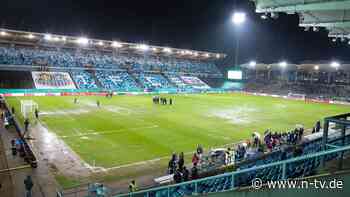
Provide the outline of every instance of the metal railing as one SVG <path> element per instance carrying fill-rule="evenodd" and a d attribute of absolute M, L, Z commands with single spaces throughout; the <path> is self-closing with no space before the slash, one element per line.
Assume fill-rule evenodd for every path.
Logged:
<path fill-rule="evenodd" d="M 251 168 L 223 174 L 215 176 L 205 178 L 182 183 L 154 188 L 136 192 L 118 195 L 114 195 L 114 197 L 123 197 L 142 196 L 149 197 L 158 196 L 162 197 L 179 196 L 188 196 L 193 195 L 227 191 L 231 191 L 236 189 L 240 186 L 242 186 L 235 182 L 239 180 L 239 179 L 250 174 L 254 174 L 258 176 L 259 170 L 270 169 L 268 168 L 281 169 L 274 175 L 278 176 L 276 180 L 283 180 L 289 178 L 287 173 L 289 165 L 293 164 L 298 163 L 309 160 L 324 160 L 328 156 L 333 156 L 338 153 L 343 153 L 350 150 L 350 145 L 342 147 L 302 156 L 259 166 Z M 219 184 L 228 184 L 225 186 L 219 186 L 219 189 L 215 189 L 203 190 L 203 187 L 207 186 L 211 187 L 215 182 L 219 182 Z M 229 184 L 226 183 L 230 180 Z M 174 195 L 176 193 L 179 195 Z"/>

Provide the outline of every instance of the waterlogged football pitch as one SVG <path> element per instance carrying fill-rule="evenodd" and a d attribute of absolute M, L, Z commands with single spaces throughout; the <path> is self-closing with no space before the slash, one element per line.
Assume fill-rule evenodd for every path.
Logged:
<path fill-rule="evenodd" d="M 32 100 L 38 103 L 40 112 L 40 120 L 47 129 L 61 139 L 87 163 L 105 168 L 109 168 L 168 156 L 173 152 L 192 152 L 199 143 L 207 148 L 212 147 L 218 147 L 249 138 L 254 131 L 262 133 L 267 129 L 274 131 L 285 131 L 293 128 L 298 124 L 302 124 L 307 128 L 311 128 L 315 122 L 327 116 L 350 112 L 349 106 L 312 103 L 268 97 L 252 96 L 235 93 L 230 94 L 170 95 L 163 95 L 167 98 L 171 97 L 174 101 L 174 105 L 156 105 L 152 103 L 152 96 L 116 96 L 110 98 L 90 96 L 78 98 L 78 104 L 74 103 L 74 97 L 10 97 L 6 98 L 9 105 L 14 106 L 19 113 L 20 109 L 20 100 Z M 97 100 L 101 103 L 99 108 L 96 104 Z M 18 120 L 23 121 L 18 112 Z"/>

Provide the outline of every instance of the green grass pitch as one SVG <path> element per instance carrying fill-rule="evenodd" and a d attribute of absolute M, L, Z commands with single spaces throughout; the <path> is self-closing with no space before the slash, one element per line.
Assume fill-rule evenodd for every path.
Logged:
<path fill-rule="evenodd" d="M 236 93 L 232 94 L 165 95 L 168 98 L 172 97 L 174 101 L 174 106 L 153 105 L 151 96 L 115 96 L 111 99 L 96 96 L 79 97 L 79 103 L 74 105 L 74 97 L 8 97 L 6 101 L 20 112 L 20 99 L 33 100 L 38 103 L 41 114 L 41 120 L 48 129 L 64 140 L 83 160 L 90 164 L 94 161 L 96 165 L 107 168 L 168 156 L 173 152 L 192 152 L 199 143 L 207 148 L 220 146 L 246 139 L 255 131 L 262 133 L 267 129 L 275 131 L 285 131 L 293 128 L 298 124 L 303 124 L 307 128 L 311 128 L 316 121 L 325 117 L 350 111 L 350 107 L 346 106 L 312 103 L 268 97 L 252 96 Z M 96 105 L 97 99 L 102 103 L 100 109 Z"/>

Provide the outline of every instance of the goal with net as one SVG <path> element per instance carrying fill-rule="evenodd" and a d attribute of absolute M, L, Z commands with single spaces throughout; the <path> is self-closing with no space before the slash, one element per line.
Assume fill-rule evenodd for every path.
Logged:
<path fill-rule="evenodd" d="M 32 100 L 22 100 L 20 101 L 21 103 L 21 112 L 24 118 L 28 118 L 30 115 L 34 113 L 35 109 L 38 109 L 38 104 Z"/>

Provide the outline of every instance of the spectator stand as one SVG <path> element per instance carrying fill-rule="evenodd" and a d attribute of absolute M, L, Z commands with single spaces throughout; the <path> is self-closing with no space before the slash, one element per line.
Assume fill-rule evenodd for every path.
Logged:
<path fill-rule="evenodd" d="M 4 99 L 5 109 L 7 112 L 6 118 L 9 122 L 9 124 L 13 124 L 17 133 L 18 137 L 21 141 L 21 143 L 23 146 L 24 154 L 24 158 L 25 162 L 29 164 L 32 168 L 37 168 L 38 164 L 37 159 L 37 157 L 32 149 L 28 140 L 23 134 L 24 133 L 23 129 L 18 122 L 18 121 L 15 115 L 13 114 L 12 113 L 6 101 Z"/>

